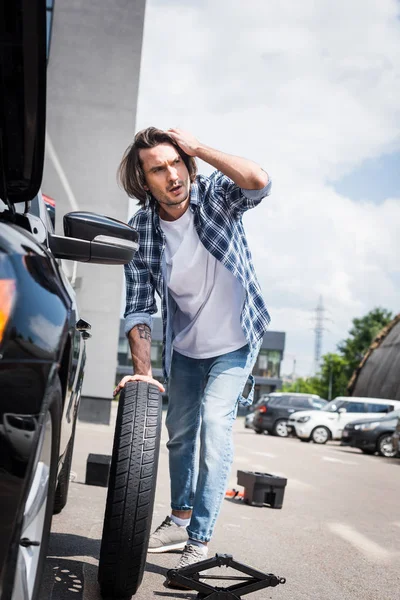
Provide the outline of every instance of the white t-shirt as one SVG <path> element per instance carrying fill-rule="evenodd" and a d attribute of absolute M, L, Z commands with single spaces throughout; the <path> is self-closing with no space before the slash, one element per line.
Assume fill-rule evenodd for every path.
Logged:
<path fill-rule="evenodd" d="M 228 269 L 208 252 L 201 242 L 195 229 L 193 213 L 190 208 L 176 221 L 165 221 L 160 218 L 160 225 L 165 235 L 166 240 L 167 286 L 178 307 L 173 321 L 173 329 L 175 337 L 173 346 L 179 353 L 192 358 L 209 358 L 236 350 L 247 344 L 245 336 L 240 324 L 240 317 L 245 296 L 245 291 L 242 285 Z"/>

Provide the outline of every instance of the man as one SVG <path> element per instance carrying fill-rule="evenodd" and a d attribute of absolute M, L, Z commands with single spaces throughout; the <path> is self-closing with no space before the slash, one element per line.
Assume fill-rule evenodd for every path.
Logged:
<path fill-rule="evenodd" d="M 178 568 L 204 559 L 223 500 L 233 456 L 232 429 L 238 402 L 251 403 L 254 383 L 251 373 L 270 318 L 255 274 L 242 223 L 242 215 L 269 194 L 271 185 L 267 174 L 254 162 L 217 151 L 204 145 L 190 134 L 179 129 L 171 129 L 166 132 L 151 127 L 136 134 L 133 144 L 126 151 L 119 169 L 120 181 L 129 196 L 137 198 L 141 207 L 129 222 L 140 234 L 140 248 L 134 259 L 125 269 L 127 292 L 125 319 L 134 368 L 134 376 L 124 377 L 116 389 L 115 394 L 129 381 L 142 380 L 154 383 L 164 392 L 163 386 L 151 377 L 151 338 L 152 316 L 156 312 L 155 291 L 161 298 L 164 333 L 163 362 L 169 396 L 167 420 L 172 512 L 150 537 L 149 553 L 183 549 Z M 197 175 L 196 156 L 217 169 L 210 178 Z M 245 401 L 241 395 L 250 376 L 251 392 Z"/>

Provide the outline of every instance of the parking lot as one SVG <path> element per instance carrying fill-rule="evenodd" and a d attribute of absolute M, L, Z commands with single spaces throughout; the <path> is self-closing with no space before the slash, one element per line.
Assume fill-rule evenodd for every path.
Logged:
<path fill-rule="evenodd" d="M 288 481 L 282 510 L 251 507 L 240 502 L 226 500 L 210 547 L 209 556 L 217 552 L 232 554 L 236 559 L 260 570 L 286 577 L 286 585 L 259 591 L 246 597 L 256 600 L 269 598 L 287 600 L 395 600 L 400 597 L 400 460 L 364 455 L 357 450 L 342 447 L 336 442 L 322 446 L 301 443 L 294 438 L 282 439 L 266 435 L 258 435 L 243 427 L 243 418 L 235 423 L 235 460 L 229 487 L 237 487 L 236 470 L 244 469 L 284 475 Z M 69 501 L 62 514 L 54 517 L 42 599 L 61 600 L 71 599 L 100 600 L 96 578 L 106 492 L 104 488 L 84 485 L 86 462 L 88 453 L 111 454 L 113 427 L 79 422 L 72 467 L 74 479 L 70 487 Z M 177 562 L 178 554 L 150 555 L 141 589 L 135 597 L 139 600 L 154 598 L 196 598 L 195 592 L 177 592 L 163 587 L 163 573 Z M 169 512 L 169 489 L 168 466 L 164 428 L 160 460 L 154 519 L 157 526 Z"/>

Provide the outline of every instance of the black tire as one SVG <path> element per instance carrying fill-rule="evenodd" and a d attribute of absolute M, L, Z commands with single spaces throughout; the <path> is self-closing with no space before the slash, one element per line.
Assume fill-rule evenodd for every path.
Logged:
<path fill-rule="evenodd" d="M 75 421 L 72 434 L 68 444 L 63 465 L 59 476 L 55 494 L 53 512 L 53 514 L 59 514 L 65 506 L 67 502 L 69 487 L 72 461 L 74 444 L 76 421 Z"/>
<path fill-rule="evenodd" d="M 276 436 L 284 438 L 288 437 L 289 435 L 287 428 L 287 419 L 278 419 L 274 424 L 272 432 L 273 435 Z M 285 427 L 282 427 L 283 424 L 285 424 Z"/>
<path fill-rule="evenodd" d="M 325 444 L 331 439 L 331 433 L 329 429 L 327 427 L 323 426 L 318 426 L 314 428 L 314 429 L 311 433 L 311 438 L 313 442 L 320 445 Z"/>
<path fill-rule="evenodd" d="M 377 448 L 379 455 L 388 458 L 393 458 L 396 456 L 396 452 L 393 448 L 392 441 L 391 443 L 392 437 L 392 433 L 387 433 L 380 436 L 377 442 Z"/>
<path fill-rule="evenodd" d="M 156 484 L 161 428 L 161 416 L 162 404 L 158 387 L 142 382 L 131 382 L 126 385 L 120 396 L 114 441 L 99 562 L 98 579 L 102 596 L 106 598 L 129 598 L 136 593 L 141 583 L 144 571 L 149 540 Z"/>
<path fill-rule="evenodd" d="M 265 431 L 259 428 L 253 428 L 256 434 L 263 434 L 264 432 Z"/>

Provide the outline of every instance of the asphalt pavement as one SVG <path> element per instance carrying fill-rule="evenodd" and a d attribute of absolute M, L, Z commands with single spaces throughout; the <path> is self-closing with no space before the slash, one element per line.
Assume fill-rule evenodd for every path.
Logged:
<path fill-rule="evenodd" d="M 244 597 L 254 600 L 400 600 L 400 460 L 364 455 L 358 450 L 340 447 L 337 442 L 322 446 L 302 443 L 294 438 L 282 439 L 266 435 L 258 435 L 244 428 L 243 419 L 239 418 L 234 427 L 235 457 L 229 488 L 238 488 L 236 474 L 239 469 L 283 475 L 288 480 L 282 509 L 251 507 L 238 500 L 225 500 L 209 550 L 209 557 L 217 553 L 231 554 L 237 560 L 261 571 L 286 577 L 286 584 L 258 591 Z M 106 494 L 105 488 L 85 485 L 86 461 L 89 453 L 111 454 L 116 406 L 113 406 L 112 426 L 78 423 L 72 469 L 73 473 L 68 503 L 63 512 L 53 518 L 52 531 L 41 600 L 101 600 L 96 578 Z M 179 553 L 149 555 L 143 582 L 134 600 L 181 599 L 195 600 L 197 593 L 176 591 L 163 587 L 165 571 L 177 564 Z M 169 484 L 165 426 L 163 430 L 153 524 L 154 529 L 169 513 Z"/>

